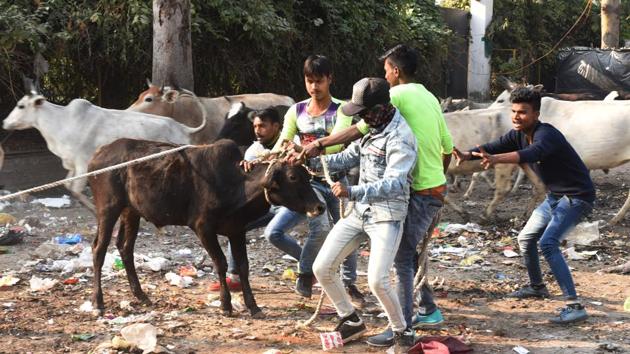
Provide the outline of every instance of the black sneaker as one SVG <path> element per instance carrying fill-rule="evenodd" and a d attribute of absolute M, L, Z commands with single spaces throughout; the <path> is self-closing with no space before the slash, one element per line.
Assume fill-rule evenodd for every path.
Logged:
<path fill-rule="evenodd" d="M 368 337 L 367 341 L 368 345 L 378 347 L 391 347 L 394 343 L 394 339 L 395 335 L 390 326 L 386 330 L 379 334 L 372 336 Z"/>
<path fill-rule="evenodd" d="M 364 323 L 360 317 L 355 313 L 352 314 L 340 320 L 339 324 L 336 326 L 335 331 L 341 332 L 340 333 L 344 344 L 357 338 L 367 331 L 367 329 Z"/>
<path fill-rule="evenodd" d="M 541 287 L 535 286 L 527 285 L 518 290 L 507 295 L 508 297 L 515 298 L 523 299 L 528 298 L 547 298 L 551 296 L 549 292 L 545 285 L 539 286 Z"/>
<path fill-rule="evenodd" d="M 394 349 L 395 353 L 406 353 L 414 346 L 415 342 L 415 332 L 412 328 L 408 328 L 401 332 L 394 332 L 394 343 L 395 347 Z"/>
<path fill-rule="evenodd" d="M 312 294 L 313 274 L 306 273 L 304 274 L 299 274 L 296 280 L 296 285 L 295 292 L 303 297 L 311 299 Z"/>
<path fill-rule="evenodd" d="M 364 296 L 356 286 L 355 284 L 349 284 L 346 286 L 346 290 L 349 295 L 351 299 L 351 303 L 356 307 L 354 308 L 362 309 L 365 307 L 366 303 L 365 297 Z"/>
<path fill-rule="evenodd" d="M 559 316 L 554 317 L 549 320 L 551 323 L 558 324 L 567 324 L 584 321 L 588 318 L 588 314 L 586 312 L 584 307 L 578 303 L 570 304 L 565 307 L 560 309 L 560 312 Z"/>

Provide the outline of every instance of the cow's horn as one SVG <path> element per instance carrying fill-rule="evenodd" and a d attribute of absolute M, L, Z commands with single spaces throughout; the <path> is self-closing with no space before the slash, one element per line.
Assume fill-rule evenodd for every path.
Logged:
<path fill-rule="evenodd" d="M 149 88 L 150 87 L 152 86 L 152 83 L 150 79 L 148 78 L 146 78 L 146 82 Z"/>

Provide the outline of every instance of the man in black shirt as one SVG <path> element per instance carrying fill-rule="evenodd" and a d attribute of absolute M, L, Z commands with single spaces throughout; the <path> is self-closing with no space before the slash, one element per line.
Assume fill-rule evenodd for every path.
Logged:
<path fill-rule="evenodd" d="M 563 324 L 584 321 L 588 316 L 583 306 L 579 303 L 570 270 L 559 248 L 561 241 L 574 226 L 587 214 L 591 212 L 595 196 L 595 190 L 587 169 L 583 162 L 561 132 L 551 125 L 539 121 L 541 99 L 539 93 L 527 88 L 520 88 L 513 91 L 510 98 L 512 105 L 512 121 L 514 129 L 495 141 L 464 152 L 455 149 L 454 153 L 458 163 L 464 160 L 481 158 L 481 166 L 487 169 L 498 163 L 528 163 L 546 185 L 549 191 L 546 198 L 533 213 L 518 237 L 519 247 L 524 259 L 530 280 L 530 284 L 509 295 L 516 298 L 548 297 L 549 293 L 543 281 L 537 249 L 537 241 L 567 301 L 566 307 L 562 309 L 559 315 L 549 320 L 554 323 Z"/>

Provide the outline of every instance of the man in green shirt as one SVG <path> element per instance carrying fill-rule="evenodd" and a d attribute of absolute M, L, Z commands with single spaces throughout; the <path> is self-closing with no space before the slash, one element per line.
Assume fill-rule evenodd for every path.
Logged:
<path fill-rule="evenodd" d="M 398 279 L 398 294 L 407 325 L 416 327 L 441 323 L 443 318 L 433 299 L 431 289 L 425 285 L 421 291 L 420 312 L 413 317 L 413 281 L 416 268 L 416 247 L 423 239 L 436 220 L 443 205 L 444 196 L 446 192 L 446 180 L 445 173 L 450 162 L 453 147 L 451 135 L 448 130 L 438 100 L 423 85 L 413 82 L 413 76 L 416 71 L 418 59 L 416 52 L 404 45 L 399 45 L 387 51 L 380 59 L 384 62 L 385 77 L 390 85 L 390 95 L 392 104 L 398 108 L 416 137 L 418 149 L 418 160 L 413 172 L 412 190 L 402 238 L 394 263 Z M 337 134 L 318 139 L 305 148 L 307 156 L 316 156 L 321 148 L 358 139 L 368 131 L 367 125 L 363 121 Z M 393 331 L 389 327 L 385 332 L 369 338 L 367 343 L 376 346 L 391 346 L 394 341 Z"/>

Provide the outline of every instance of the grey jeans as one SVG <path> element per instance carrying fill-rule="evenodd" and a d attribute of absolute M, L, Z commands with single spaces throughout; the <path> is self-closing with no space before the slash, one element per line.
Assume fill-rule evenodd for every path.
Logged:
<path fill-rule="evenodd" d="M 345 292 L 341 279 L 336 273 L 342 261 L 360 246 L 360 243 L 368 237 L 371 243 L 371 251 L 368 264 L 368 284 L 372 293 L 376 296 L 388 317 L 391 328 L 395 331 L 403 331 L 406 327 L 401 307 L 395 292 L 391 285 L 389 271 L 392 265 L 399 246 L 403 228 L 403 221 L 382 221 L 374 220 L 369 209 L 360 216 L 355 209 L 348 217 L 337 222 L 326 239 L 313 265 L 313 271 L 315 275 L 335 307 L 340 317 L 351 315 L 355 310 L 350 301 L 349 295 Z"/>

